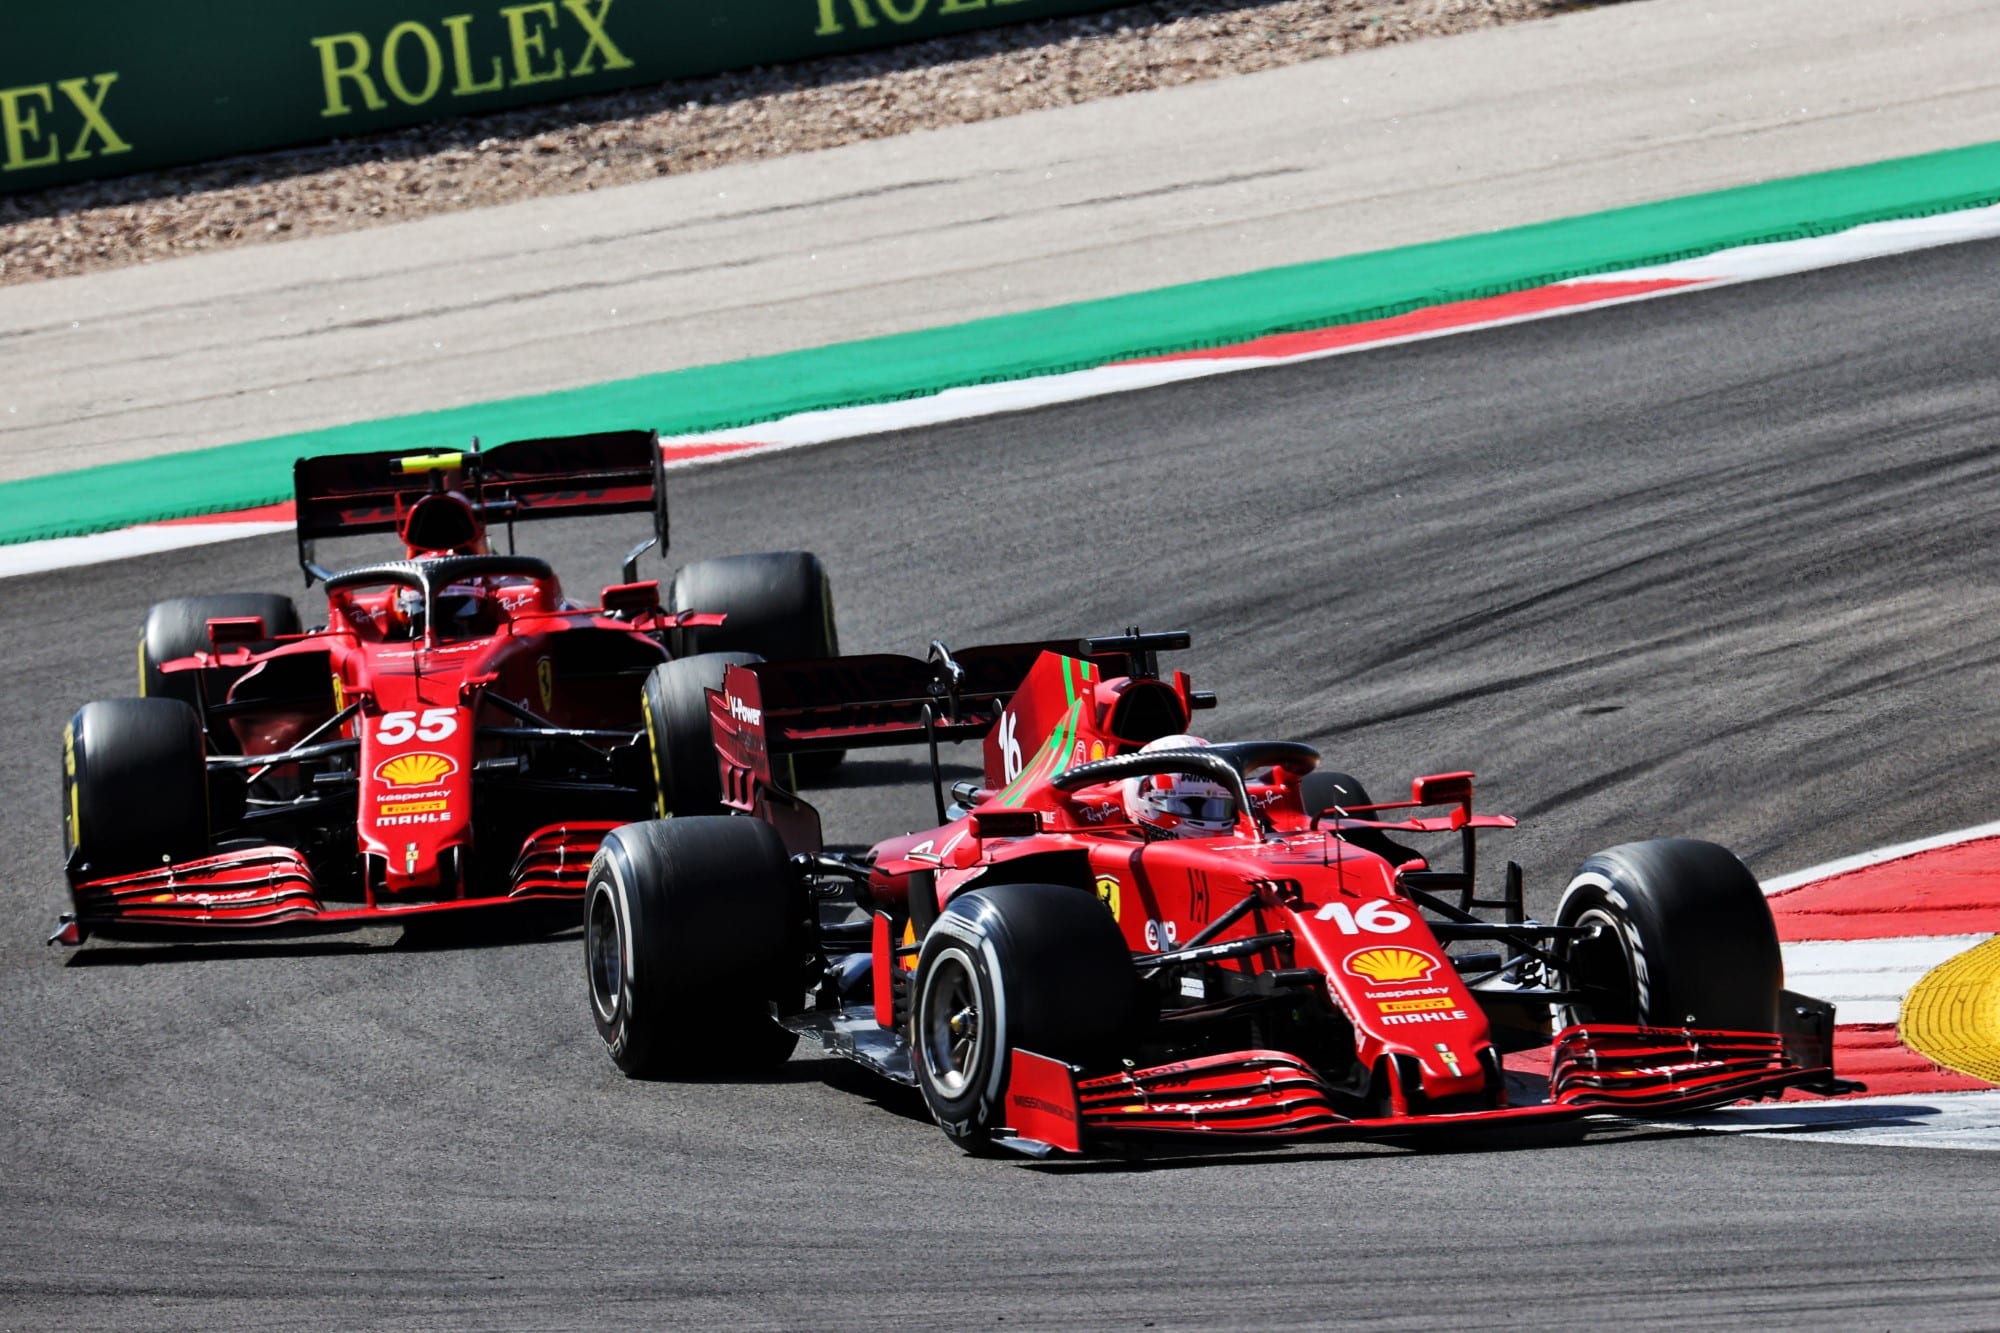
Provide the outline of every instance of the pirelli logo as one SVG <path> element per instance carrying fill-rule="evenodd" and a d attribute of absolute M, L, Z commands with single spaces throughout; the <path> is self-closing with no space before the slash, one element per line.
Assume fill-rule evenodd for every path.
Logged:
<path fill-rule="evenodd" d="M 392 816 L 418 814 L 445 811 L 448 807 L 448 801 L 444 799 L 411 801 L 381 805 L 377 813 L 382 816 Z"/>
<path fill-rule="evenodd" d="M 1417 999 L 1395 1000 L 1378 1002 L 1380 1011 L 1386 1014 L 1446 1010 L 1454 1009 L 1457 1005 L 1449 996 Z"/>

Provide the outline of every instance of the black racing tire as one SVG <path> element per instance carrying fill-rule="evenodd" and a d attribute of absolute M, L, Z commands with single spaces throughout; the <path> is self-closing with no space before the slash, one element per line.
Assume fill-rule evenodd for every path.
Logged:
<path fill-rule="evenodd" d="M 705 691 L 722 688 L 725 669 L 729 664 L 748 664 L 763 660 L 752 652 L 716 652 L 675 659 L 652 669 L 643 685 L 642 708 L 655 781 L 656 809 L 661 818 L 724 814 L 720 768 Z"/>
<path fill-rule="evenodd" d="M 585 895 L 585 960 L 593 1022 L 615 1065 L 633 1078 L 764 1072 L 786 1062 L 798 1036 L 778 1023 L 775 1012 L 796 1008 L 803 988 L 808 902 L 776 831 L 760 820 L 698 816 L 625 825 L 608 835 L 592 864 Z"/>
<path fill-rule="evenodd" d="M 1114 919 L 1094 895 L 1074 887 L 1020 882 L 973 890 L 954 898 L 925 935 L 914 980 L 911 1020 L 912 1062 L 924 1101 L 948 1138 L 970 1153 L 986 1153 L 1005 1117 L 1005 1098 L 1014 1050 L 1027 1050 L 1091 1070 L 1113 1062 L 1144 1021 L 1140 985 L 1125 941 Z"/>
<path fill-rule="evenodd" d="M 1565 943 L 1557 950 L 1568 987 L 1583 992 L 1581 999 L 1557 1007 L 1557 1027 L 1595 1023 L 1776 1033 L 1784 970 L 1773 918 L 1756 879 L 1732 852 L 1716 844 L 1688 839 L 1663 839 L 1619 845 L 1586 858 L 1559 901 L 1556 922 L 1559 926 L 1600 926 L 1596 937 Z"/>
<path fill-rule="evenodd" d="M 731 651 L 755 653 L 772 662 L 838 656 L 839 644 L 830 580 L 822 562 L 809 552 L 792 551 L 734 555 L 691 563 L 677 572 L 668 591 L 667 609 L 726 614 L 727 620 L 722 626 L 681 630 L 677 655 Z M 795 756 L 794 768 L 800 780 L 821 781 L 830 778 L 844 756 L 844 751 L 822 751 Z"/>
<path fill-rule="evenodd" d="M 300 633 L 301 623 L 295 603 L 286 595 L 262 593 L 225 593 L 175 598 L 152 605 L 143 624 L 139 653 L 140 691 L 145 697 L 177 697 L 191 704 L 195 703 L 185 683 L 169 679 L 159 668 L 162 663 L 210 650 L 207 622 L 213 618 L 259 617 L 270 637 Z"/>
<path fill-rule="evenodd" d="M 210 835 L 204 740 L 195 710 L 177 699 L 131 698 L 88 703 L 73 716 L 64 733 L 63 814 L 67 863 L 76 879 L 94 879 L 136 872 L 198 858 L 208 853 Z"/>

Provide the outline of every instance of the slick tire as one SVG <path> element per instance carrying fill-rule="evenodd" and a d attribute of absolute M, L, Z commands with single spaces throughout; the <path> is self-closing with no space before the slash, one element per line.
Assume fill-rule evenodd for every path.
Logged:
<path fill-rule="evenodd" d="M 778 1008 L 795 1008 L 802 990 L 809 905 L 775 830 L 760 820 L 730 817 L 695 817 L 626 825 L 609 834 L 592 864 L 585 895 L 586 972 L 593 1020 L 613 1062 L 631 1078 L 762 1073 L 786 1062 L 798 1039 L 774 1017 Z"/>
<path fill-rule="evenodd" d="M 230 593 L 177 598 L 154 604 L 145 616 L 140 645 L 140 692 L 145 697 L 177 697 L 193 705 L 190 682 L 168 678 L 160 669 L 160 664 L 209 650 L 208 620 L 215 618 L 257 617 L 263 621 L 268 636 L 299 634 L 301 623 L 296 606 L 288 596 L 262 593 Z"/>
<path fill-rule="evenodd" d="M 1567 943 L 1559 949 L 1563 975 L 1582 998 L 1557 1008 L 1557 1026 L 1598 1023 L 1776 1033 L 1784 971 L 1773 919 L 1757 881 L 1735 855 L 1719 845 L 1688 839 L 1661 839 L 1617 846 L 1587 857 L 1568 886 L 1557 908 L 1558 926 L 1599 926 L 1596 936 Z"/>
<path fill-rule="evenodd" d="M 95 879 L 147 870 L 204 856 L 210 847 L 203 735 L 194 709 L 176 699 L 131 698 L 88 703 L 74 715 L 64 732 L 63 809 L 66 854 L 74 879 Z"/>
<path fill-rule="evenodd" d="M 830 581 L 821 560 L 807 552 L 793 551 L 735 555 L 696 562 L 680 569 L 669 586 L 667 609 L 726 614 L 724 626 L 682 630 L 678 653 L 749 652 L 775 662 L 837 656 L 839 645 Z M 800 781 L 822 781 L 830 777 L 844 756 L 843 750 L 797 755 L 794 768 Z"/>
<path fill-rule="evenodd" d="M 1094 895 L 1073 887 L 1024 883 L 973 890 L 954 898 L 925 935 L 915 976 L 911 1018 L 912 1059 L 923 1100 L 947 1136 L 967 1152 L 986 1153 L 1005 1118 L 1005 1099 L 1014 1051 L 1026 1050 L 1089 1069 L 1114 1060 L 1143 1019 L 1140 989 L 1128 947 L 1114 919 Z"/>
<path fill-rule="evenodd" d="M 726 666 L 752 663 L 763 659 L 750 652 L 716 652 L 678 658 L 653 668 L 643 685 L 642 710 L 653 763 L 657 813 L 664 818 L 724 814 L 720 766 L 705 692 L 722 687 Z"/>

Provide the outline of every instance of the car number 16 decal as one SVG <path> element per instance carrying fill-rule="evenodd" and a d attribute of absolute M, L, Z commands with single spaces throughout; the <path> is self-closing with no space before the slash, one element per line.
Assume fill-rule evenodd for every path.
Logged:
<path fill-rule="evenodd" d="M 1000 719 L 999 744 L 1003 778 L 1009 784 L 1020 775 L 1024 764 L 1024 756 L 1016 734 L 1017 718 L 1011 710 Z"/>
<path fill-rule="evenodd" d="M 458 725 L 454 709 L 447 708 L 425 709 L 420 716 L 417 712 L 400 710 L 384 713 L 375 739 L 380 743 L 388 745 L 400 745 L 414 738 L 429 742 L 435 742 L 448 738 L 456 732 Z"/>
<path fill-rule="evenodd" d="M 1344 903 L 1336 902 L 1325 905 L 1315 915 L 1317 919 L 1333 921 L 1342 934 L 1357 935 L 1362 933 L 1393 934 L 1406 930 L 1411 924 L 1411 917 L 1381 900 L 1371 900 L 1361 906 L 1358 912 L 1351 909 Z"/>

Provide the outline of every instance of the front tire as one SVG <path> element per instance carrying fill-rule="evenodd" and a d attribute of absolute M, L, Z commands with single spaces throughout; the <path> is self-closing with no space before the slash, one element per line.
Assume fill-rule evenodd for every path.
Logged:
<path fill-rule="evenodd" d="M 291 598 L 276 593 L 228 593 L 175 598 L 152 605 L 145 618 L 140 645 L 140 689 L 142 696 L 179 698 L 192 705 L 191 679 L 171 677 L 160 669 L 163 663 L 211 650 L 208 623 L 210 619 L 255 617 L 262 620 L 267 637 L 300 633 L 300 616 Z M 269 647 L 269 638 L 250 647 Z"/>
<path fill-rule="evenodd" d="M 67 858 L 75 879 L 96 879 L 136 872 L 203 857 L 209 849 L 209 819 L 204 742 L 199 721 L 192 707 L 174 698 L 136 698 L 91 702 L 77 712 L 64 731 L 63 815 Z"/>
<path fill-rule="evenodd" d="M 1129 951 L 1113 917 L 1091 893 L 1072 887 L 1043 884 L 1005 884 L 960 894 L 945 909 L 925 936 L 915 979 L 911 1019 L 913 1064 L 924 1101 L 947 1136 L 968 1152 L 986 1152 L 1005 1118 L 1005 1098 L 1014 1050 L 1025 1050 L 1088 1068 L 1113 1060 L 1140 1023 L 1140 994 Z"/>
<path fill-rule="evenodd" d="M 1578 1000 L 1557 1007 L 1557 1027 L 1596 1023 L 1777 1033 L 1780 992 L 1783 985 L 1782 959 L 1771 912 L 1755 878 L 1733 853 L 1715 844 L 1688 839 L 1663 839 L 1620 845 L 1588 857 L 1566 889 L 1557 911 L 1558 926 L 1596 926 L 1596 936 L 1563 945 L 1559 955 L 1569 988 L 1582 992 Z"/>
<path fill-rule="evenodd" d="M 798 1036 L 777 1023 L 773 1005 L 795 1005 L 802 988 L 807 906 L 776 831 L 761 821 L 730 817 L 696 817 L 626 825 L 609 834 L 593 862 L 585 893 L 585 961 L 594 1023 L 614 1063 L 630 1077 L 765 1071 L 786 1062 Z"/>

